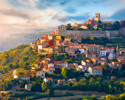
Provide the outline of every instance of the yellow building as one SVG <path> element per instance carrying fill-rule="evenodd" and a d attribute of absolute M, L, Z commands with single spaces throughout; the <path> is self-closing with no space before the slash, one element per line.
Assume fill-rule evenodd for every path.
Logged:
<path fill-rule="evenodd" d="M 56 39 L 58 40 L 61 40 L 61 35 L 56 35 Z"/>
<path fill-rule="evenodd" d="M 51 34 L 49 36 L 48 34 L 48 39 L 51 40 L 55 37 L 53 36 L 55 35 Z"/>
<path fill-rule="evenodd" d="M 59 33 L 58 29 L 57 31 L 56 29 L 55 31 L 50 34 L 56 35 L 60 34 Z"/>
<path fill-rule="evenodd" d="M 98 61 L 99 59 L 99 58 L 90 58 L 95 65 Z"/>
<path fill-rule="evenodd" d="M 50 46 L 50 47 L 43 48 L 43 50 L 42 54 L 44 55 L 54 53 L 54 46 Z"/>
<path fill-rule="evenodd" d="M 27 91 L 31 91 L 32 85 L 33 84 L 27 84 L 26 83 L 25 88 Z"/>
<path fill-rule="evenodd" d="M 73 27 L 77 27 L 80 26 L 76 23 L 75 23 L 71 26 Z"/>
<path fill-rule="evenodd" d="M 61 45 L 59 44 L 63 41 L 60 39 L 56 39 L 55 42 L 56 45 Z"/>
<path fill-rule="evenodd" d="M 102 66 L 106 64 L 106 62 L 101 62 L 101 64 Z"/>
<path fill-rule="evenodd" d="M 79 28 L 86 29 L 87 29 L 87 26 L 83 25 Z"/>
<path fill-rule="evenodd" d="M 55 30 L 55 35 L 58 35 L 59 33 L 59 31 L 57 30 Z"/>
<path fill-rule="evenodd" d="M 64 39 L 65 43 L 66 41 L 70 42 L 72 38 L 73 37 L 65 37 L 65 41 Z"/>

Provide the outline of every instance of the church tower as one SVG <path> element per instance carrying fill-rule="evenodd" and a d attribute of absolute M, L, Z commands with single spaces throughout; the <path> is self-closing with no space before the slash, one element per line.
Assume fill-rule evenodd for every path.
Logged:
<path fill-rule="evenodd" d="M 98 21 L 100 20 L 100 13 L 96 13 L 95 16 L 95 20 Z"/>

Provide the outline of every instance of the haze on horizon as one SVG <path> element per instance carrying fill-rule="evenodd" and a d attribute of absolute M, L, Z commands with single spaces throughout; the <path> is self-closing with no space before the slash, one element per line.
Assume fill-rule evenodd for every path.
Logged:
<path fill-rule="evenodd" d="M 11 34 L 28 33 L 40 32 L 45 31 L 52 31 L 56 29 L 58 25 L 63 24 L 78 22 L 77 23 L 83 22 L 89 19 L 94 17 L 96 12 L 102 13 L 101 14 L 101 19 L 104 20 L 114 20 L 112 21 L 119 20 L 125 20 L 125 0 L 76 0 L 78 1 L 74 0 L 0 0 L 0 20 L 1 18 L 0 25 L 0 37 L 7 36 Z"/>

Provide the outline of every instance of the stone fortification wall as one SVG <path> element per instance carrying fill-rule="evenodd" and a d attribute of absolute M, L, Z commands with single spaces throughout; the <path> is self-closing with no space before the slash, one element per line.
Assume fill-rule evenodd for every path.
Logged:
<path fill-rule="evenodd" d="M 109 37 L 107 38 L 118 37 L 119 35 L 119 31 L 115 30 L 117 31 L 97 31 L 99 30 L 88 31 L 82 30 L 84 31 L 76 30 L 59 30 L 59 34 L 65 36 L 69 36 L 76 37 L 77 35 L 81 35 L 82 38 L 91 37 L 91 36 L 98 37 L 98 38 L 101 37 Z"/>

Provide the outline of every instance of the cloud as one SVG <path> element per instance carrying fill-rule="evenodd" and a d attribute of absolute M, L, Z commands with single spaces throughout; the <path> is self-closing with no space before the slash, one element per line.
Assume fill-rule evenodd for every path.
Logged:
<path fill-rule="evenodd" d="M 36 3 L 39 3 L 39 0 L 17 0 L 18 2 L 24 4 L 24 5 L 28 5 L 34 7 L 38 4 Z"/>
<path fill-rule="evenodd" d="M 62 22 L 71 21 L 77 21 L 75 22 L 80 21 L 84 21 L 82 20 L 86 21 L 89 17 L 90 19 L 90 15 L 86 14 L 82 14 L 84 15 L 72 16 L 61 16 L 57 15 L 53 16 L 53 18 L 58 20 Z"/>
<path fill-rule="evenodd" d="M 73 20 L 77 21 L 88 20 L 86 19 L 90 18 L 90 14 L 89 13 L 85 13 L 81 15 L 62 15 L 58 13 L 51 9 L 48 9 L 45 11 L 49 14 L 47 15 L 52 17 L 52 19 L 60 20 L 59 21 L 63 22 L 70 21 L 75 21 Z"/>
<path fill-rule="evenodd" d="M 0 34 L 4 34 L 5 33 L 9 34 L 16 33 L 26 33 L 44 31 L 48 31 L 55 30 L 59 24 L 66 24 L 70 22 L 73 23 L 80 23 L 80 22 L 88 20 L 88 19 L 93 17 L 95 12 L 100 12 L 101 14 L 101 18 L 107 20 L 109 17 L 112 21 L 112 19 L 124 19 L 124 12 L 125 10 L 120 10 L 118 9 L 125 8 L 123 3 L 125 0 L 119 0 L 121 1 L 115 0 L 0 0 L 0 20 L 1 18 L 0 25 Z M 115 2 L 120 2 L 118 3 Z M 112 6 L 109 5 L 114 5 Z M 111 14 L 114 13 L 113 15 Z M 110 17 L 107 16 L 112 16 Z"/>
<path fill-rule="evenodd" d="M 113 14 L 110 18 L 114 20 L 125 20 L 125 9 L 122 9 L 118 11 Z"/>
<path fill-rule="evenodd" d="M 70 0 L 65 0 L 61 2 L 60 3 L 61 6 L 65 6 L 66 4 L 70 2 Z"/>
<path fill-rule="evenodd" d="M 68 16 L 70 20 L 73 20 L 80 21 L 89 19 L 90 17 L 89 13 L 84 13 L 86 14 L 75 16 Z"/>
<path fill-rule="evenodd" d="M 67 13 L 71 13 L 72 14 L 77 12 L 78 11 L 74 8 L 71 8 L 69 7 L 63 10 L 67 12 Z"/>
<path fill-rule="evenodd" d="M 0 7 L 0 14 L 7 15 L 8 16 L 12 16 L 19 17 L 27 19 L 37 19 L 43 16 L 39 15 L 41 16 L 34 16 L 26 12 L 21 11 L 14 9 L 10 8 L 6 8 Z"/>
<path fill-rule="evenodd" d="M 7 0 L 9 3 L 15 6 L 23 6 L 36 7 L 37 6 L 37 2 L 38 4 L 40 0 Z"/>

